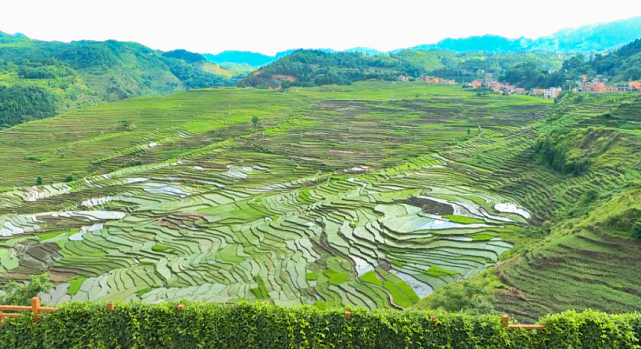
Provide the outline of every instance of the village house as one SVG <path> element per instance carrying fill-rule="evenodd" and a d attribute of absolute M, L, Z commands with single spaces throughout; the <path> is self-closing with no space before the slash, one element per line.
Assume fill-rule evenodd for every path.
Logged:
<path fill-rule="evenodd" d="M 473 88 L 477 88 L 482 86 L 482 82 L 479 80 L 475 80 L 465 85 L 468 87 Z"/>
<path fill-rule="evenodd" d="M 455 80 L 441 79 L 443 78 L 433 77 L 428 76 L 421 79 L 427 83 L 430 84 L 455 84 Z"/>
<path fill-rule="evenodd" d="M 544 98 L 552 99 L 557 98 L 561 91 L 561 89 L 560 87 L 554 88 L 556 87 L 552 87 L 552 88 L 544 90 L 543 97 L 544 95 Z"/>

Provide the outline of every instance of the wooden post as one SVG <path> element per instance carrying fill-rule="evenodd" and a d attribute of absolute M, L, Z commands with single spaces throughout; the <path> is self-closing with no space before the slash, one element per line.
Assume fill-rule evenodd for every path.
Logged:
<path fill-rule="evenodd" d="M 509 321 L 509 317 L 506 313 L 505 315 L 502 315 L 501 318 L 502 326 L 505 328 L 509 327 L 508 326 Z"/>
<path fill-rule="evenodd" d="M 107 310 L 110 311 L 114 311 L 115 306 L 113 301 L 111 301 L 107 303 Z"/>
<path fill-rule="evenodd" d="M 177 307 L 178 312 L 179 311 L 182 311 L 185 307 L 185 305 L 183 304 L 179 304 Z"/>
<path fill-rule="evenodd" d="M 39 315 L 40 301 L 39 297 L 33 297 L 31 300 L 33 316 L 34 317 L 34 321 L 38 322 L 39 320 Z"/>
<path fill-rule="evenodd" d="M 436 324 L 436 322 L 437 316 L 433 315 L 431 316 L 430 316 L 432 324 Z"/>
<path fill-rule="evenodd" d="M 0 308 L 0 324 L 1 324 L 4 318 L 4 315 L 2 310 Z"/>
<path fill-rule="evenodd" d="M 351 315 L 352 315 L 351 311 L 345 311 L 345 319 L 349 320 L 350 318 L 351 320 Z"/>

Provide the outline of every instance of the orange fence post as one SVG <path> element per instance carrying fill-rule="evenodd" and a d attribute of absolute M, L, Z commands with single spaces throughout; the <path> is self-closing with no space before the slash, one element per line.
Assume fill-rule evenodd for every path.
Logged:
<path fill-rule="evenodd" d="M 39 320 L 39 315 L 40 301 L 39 297 L 33 297 L 31 300 L 33 316 L 34 317 L 34 321 L 38 322 Z"/>
<path fill-rule="evenodd" d="M 509 320 L 509 316 L 506 314 L 501 316 L 501 321 L 504 328 L 507 328 L 508 326 Z"/>
<path fill-rule="evenodd" d="M 345 319 L 349 320 L 350 318 L 351 320 L 351 315 L 352 315 L 351 311 L 345 311 Z"/>
<path fill-rule="evenodd" d="M 182 311 L 185 307 L 185 305 L 183 304 L 179 304 L 177 307 L 178 312 L 179 311 Z"/>
<path fill-rule="evenodd" d="M 436 324 L 436 322 L 437 316 L 433 315 L 431 316 L 430 316 L 432 324 Z"/>
<path fill-rule="evenodd" d="M 115 306 L 113 301 L 111 301 L 107 303 L 107 310 L 110 311 L 114 311 Z"/>

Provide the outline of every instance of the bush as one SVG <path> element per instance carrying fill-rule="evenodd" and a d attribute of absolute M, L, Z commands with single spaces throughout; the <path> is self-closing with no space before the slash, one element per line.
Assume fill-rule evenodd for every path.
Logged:
<path fill-rule="evenodd" d="M 633 231 L 633 237 L 637 239 L 641 240 L 641 219 L 640 219 L 634 224 Z"/>
<path fill-rule="evenodd" d="M 420 301 L 417 306 L 421 309 L 437 309 L 452 312 L 459 312 L 461 311 L 470 313 L 485 314 L 493 313 L 494 309 L 492 303 L 494 302 L 494 298 L 491 293 L 480 284 L 472 283 L 468 281 L 458 283 L 452 283 L 444 286 Z"/>
<path fill-rule="evenodd" d="M 353 309 L 351 319 L 345 319 L 344 311 L 338 309 L 322 310 L 309 306 L 299 306 L 290 308 L 262 303 L 242 303 L 231 307 L 210 303 L 187 303 L 183 311 L 176 311 L 176 303 L 149 304 L 133 303 L 117 303 L 114 311 L 108 311 L 104 303 L 68 303 L 52 313 L 43 315 L 43 321 L 35 323 L 27 316 L 5 322 L 0 328 L 0 347 L 5 348 L 190 348 L 320 348 L 518 348 L 522 349 L 547 348 L 637 348 L 641 316 L 637 314 L 611 315 L 594 311 L 579 313 L 573 311 L 547 316 L 540 320 L 547 326 L 546 331 L 527 331 L 503 328 L 498 315 L 469 315 L 435 312 L 379 310 L 373 311 Z M 432 323 L 429 315 L 437 315 L 436 323 Z"/>
<path fill-rule="evenodd" d="M 50 276 L 46 273 L 39 275 L 31 275 L 29 278 L 29 282 L 24 284 L 19 284 L 14 281 L 8 283 L 0 289 L 5 293 L 0 298 L 0 304 L 21 305 L 31 305 L 31 298 L 37 296 L 42 292 L 47 292 L 54 286 L 50 281 Z"/>
<path fill-rule="evenodd" d="M 65 182 L 69 182 L 73 181 L 74 177 L 73 179 L 73 175 L 69 174 L 70 175 L 66 175 L 65 178 Z"/>

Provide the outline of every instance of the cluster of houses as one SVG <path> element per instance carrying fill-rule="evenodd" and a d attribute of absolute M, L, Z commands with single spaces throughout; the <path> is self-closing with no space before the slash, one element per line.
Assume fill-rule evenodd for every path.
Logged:
<path fill-rule="evenodd" d="M 451 80 L 435 77 L 425 76 L 427 77 L 421 77 L 417 79 L 423 81 L 424 81 L 429 84 L 456 84 L 456 80 Z M 414 81 L 409 77 L 404 75 L 400 75 L 397 77 L 399 81 Z"/>
<path fill-rule="evenodd" d="M 637 81 L 633 81 L 628 83 L 620 84 L 616 86 L 608 86 L 604 84 L 608 82 L 608 79 L 598 75 L 589 82 L 587 80 L 587 75 L 582 75 L 582 81 L 577 82 L 578 87 L 574 90 L 577 92 L 590 92 L 594 93 L 611 92 L 620 92 L 637 91 L 641 91 L 641 83 Z"/>
<path fill-rule="evenodd" d="M 529 95 L 540 96 L 552 99 L 556 98 L 562 90 L 561 87 L 554 87 L 547 89 L 534 88 L 530 90 L 523 88 L 517 87 L 508 83 L 503 83 L 492 80 L 492 74 L 488 73 L 484 79 L 476 80 L 466 84 L 465 87 L 474 88 L 485 87 L 491 89 L 495 93 L 503 95 L 510 95 L 514 94 L 519 95 Z"/>
<path fill-rule="evenodd" d="M 561 87 L 554 87 L 546 89 L 534 88 L 528 90 L 503 82 L 499 82 L 492 79 L 493 73 L 486 73 L 483 79 L 473 81 L 464 85 L 464 87 L 473 88 L 485 87 L 490 89 L 495 93 L 503 95 L 526 95 L 541 96 L 545 98 L 553 99 L 557 97 L 562 91 Z M 630 82 L 626 84 L 619 84 L 616 86 L 607 86 L 608 79 L 598 75 L 589 82 L 587 75 L 582 75 L 582 81 L 576 81 L 576 88 L 572 89 L 573 92 L 587 92 L 591 93 L 616 92 L 641 91 L 641 83 L 637 81 Z M 419 78 L 429 84 L 456 84 L 455 80 L 442 79 L 442 78 L 427 76 Z M 399 75 L 397 80 L 404 81 L 410 81 L 409 77 L 403 75 Z M 480 74 L 485 72 L 479 69 Z"/>
<path fill-rule="evenodd" d="M 495 93 L 509 95 L 513 94 L 524 95 L 529 95 L 540 96 L 552 99 L 557 97 L 562 90 L 561 87 L 554 87 L 547 89 L 534 88 L 529 90 L 505 83 L 493 81 L 491 74 L 486 74 L 486 78 L 479 80 L 475 80 L 465 85 L 466 87 L 471 88 L 488 87 Z M 626 84 L 620 84 L 616 86 L 609 86 L 605 84 L 609 81 L 601 76 L 597 76 L 589 82 L 587 80 L 587 75 L 583 75 L 582 81 L 576 81 L 577 87 L 571 90 L 574 92 L 588 92 L 592 93 L 615 92 L 641 91 L 641 83 L 637 81 L 630 82 Z"/>
<path fill-rule="evenodd" d="M 454 84 L 456 83 L 455 80 L 442 79 L 442 78 L 426 76 L 426 77 L 421 78 L 427 83 L 430 84 Z"/>

